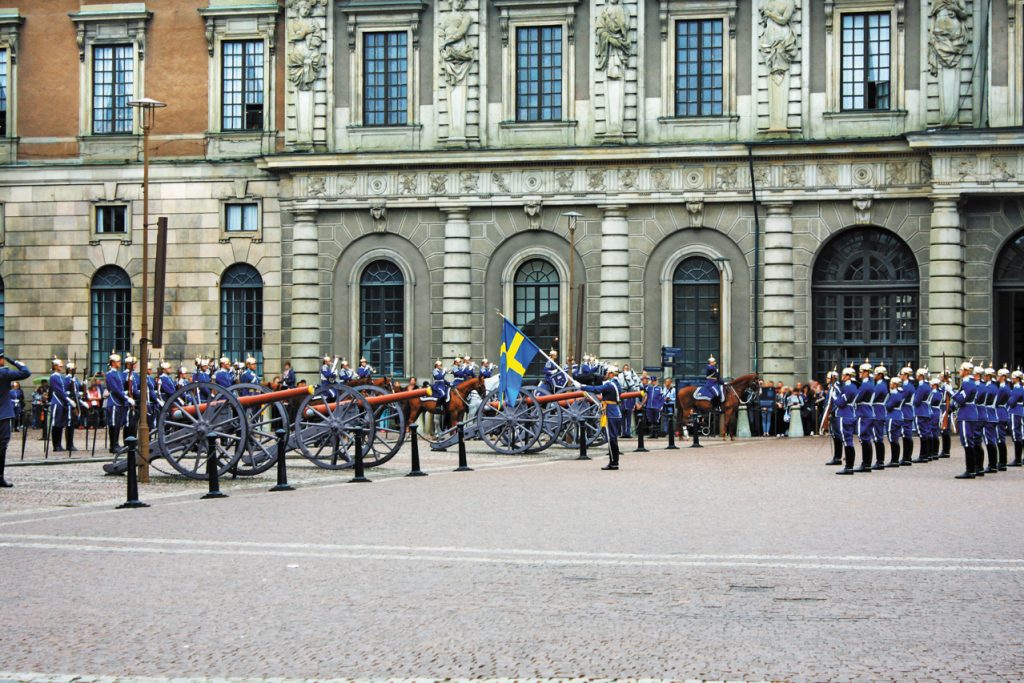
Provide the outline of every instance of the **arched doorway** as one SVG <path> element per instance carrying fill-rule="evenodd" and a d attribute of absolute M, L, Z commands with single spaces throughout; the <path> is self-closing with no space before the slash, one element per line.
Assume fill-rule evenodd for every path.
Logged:
<path fill-rule="evenodd" d="M 702 378 L 708 357 L 712 355 L 721 356 L 721 274 L 715 263 L 706 257 L 694 255 L 683 259 L 674 269 L 672 287 L 672 346 L 681 349 L 681 355 L 677 357 L 673 369 L 673 376 L 679 381 L 692 381 Z"/>
<path fill-rule="evenodd" d="M 359 342 L 360 354 L 379 372 L 391 377 L 405 377 L 405 341 L 404 330 L 405 308 L 405 281 L 401 271 L 394 263 L 386 260 L 375 260 L 363 269 L 360 279 Z"/>
<path fill-rule="evenodd" d="M 221 354 L 235 361 L 243 361 L 249 356 L 255 358 L 257 365 L 257 374 L 263 378 L 263 282 L 260 274 L 251 264 L 239 263 L 231 266 L 225 270 L 221 280 Z"/>
<path fill-rule="evenodd" d="M 547 354 L 548 349 L 557 348 L 560 334 L 560 283 L 557 271 L 551 263 L 542 259 L 532 259 L 525 262 L 517 269 L 514 279 L 514 323 Z M 526 379 L 537 380 L 543 372 L 544 357 L 539 357 L 527 368 Z"/>
<path fill-rule="evenodd" d="M 891 368 L 917 364 L 919 355 L 919 273 L 917 263 L 909 247 L 895 233 L 876 227 L 846 229 L 825 244 L 819 253 L 813 272 L 813 375 L 820 379 L 837 365 L 840 369 L 848 363 L 858 364 L 866 358 L 876 364 L 880 362 Z"/>
<path fill-rule="evenodd" d="M 994 343 L 993 348 L 995 364 L 1007 363 L 1012 369 L 1024 365 L 1024 230 L 1004 246 L 997 259 L 993 277 L 994 297 Z"/>
<path fill-rule="evenodd" d="M 90 374 L 104 370 L 107 366 L 108 356 L 113 352 L 123 355 L 131 350 L 131 281 L 126 272 L 117 266 L 108 265 L 101 268 L 94 275 L 91 286 L 90 345 Z"/>

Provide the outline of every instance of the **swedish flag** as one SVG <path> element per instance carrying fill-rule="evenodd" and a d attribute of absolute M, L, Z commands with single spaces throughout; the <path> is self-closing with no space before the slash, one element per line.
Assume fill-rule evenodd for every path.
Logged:
<path fill-rule="evenodd" d="M 505 400 L 510 404 L 515 404 L 519 394 L 526 369 L 538 354 L 542 353 L 541 349 L 510 321 L 503 319 L 502 342 L 499 355 L 499 367 L 500 391 Z"/>

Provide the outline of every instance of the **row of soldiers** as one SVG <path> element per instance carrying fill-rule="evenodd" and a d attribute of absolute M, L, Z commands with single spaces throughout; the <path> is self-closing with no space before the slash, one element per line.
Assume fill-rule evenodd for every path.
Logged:
<path fill-rule="evenodd" d="M 957 428 L 966 456 L 965 472 L 956 478 L 969 479 L 1024 465 L 1024 373 L 964 363 L 961 367 L 961 386 L 955 389 L 949 372 L 932 374 L 928 369 L 901 368 L 898 376 L 890 378 L 886 367 L 865 362 L 856 372 L 852 367 L 828 374 L 828 400 L 825 419 L 835 448 L 831 465 L 844 465 L 836 474 L 845 475 L 923 463 L 949 457 L 953 429 Z M 855 470 L 854 437 L 859 438 L 862 452 L 861 466 Z M 1015 458 L 1008 463 L 1007 437 L 1014 443 Z M 919 456 L 913 459 L 915 432 L 920 442 Z M 890 444 L 890 461 L 885 463 L 885 442 Z M 988 456 L 988 468 L 984 464 L 985 452 Z"/>
<path fill-rule="evenodd" d="M 157 375 L 153 376 L 153 362 L 146 368 L 147 404 L 147 423 L 153 428 L 160 409 L 178 389 L 192 382 L 211 382 L 226 388 L 236 384 L 258 384 L 257 360 L 249 356 L 242 364 L 234 365 L 228 357 L 221 357 L 219 361 L 219 368 L 211 373 L 212 361 L 204 358 L 195 358 L 195 371 L 191 372 L 182 365 L 174 377 L 172 365 L 167 362 L 157 362 Z M 137 405 L 141 402 L 142 378 L 136 368 L 138 360 L 130 354 L 124 356 L 114 353 L 108 357 L 108 369 L 104 376 L 103 409 L 108 432 L 109 450 L 114 453 L 120 446 L 120 439 L 136 435 L 138 422 Z M 75 364 L 55 357 L 51 364 L 52 373 L 49 378 L 50 394 L 50 436 L 54 452 L 76 451 L 74 440 L 75 430 L 84 415 L 87 399 L 82 382 L 75 376 Z"/>

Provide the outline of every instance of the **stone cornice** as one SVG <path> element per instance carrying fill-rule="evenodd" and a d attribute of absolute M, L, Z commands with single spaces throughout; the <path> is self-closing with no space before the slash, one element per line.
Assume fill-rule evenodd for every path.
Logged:
<path fill-rule="evenodd" d="M 1016 147 L 1024 147 L 1024 128 L 1018 127 L 979 130 L 977 129 L 937 130 L 909 133 L 905 136 L 909 145 L 912 149 L 930 150 L 951 149 L 980 149 L 992 147 L 997 147 L 1003 150 Z"/>

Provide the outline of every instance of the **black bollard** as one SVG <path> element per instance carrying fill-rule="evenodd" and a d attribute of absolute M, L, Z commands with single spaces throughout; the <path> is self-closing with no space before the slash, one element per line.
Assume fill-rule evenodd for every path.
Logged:
<path fill-rule="evenodd" d="M 674 450 L 678 449 L 675 443 L 675 426 L 670 419 L 670 424 L 668 432 L 668 444 L 666 448 L 668 450 Z"/>
<path fill-rule="evenodd" d="M 577 460 L 591 460 L 587 453 L 587 440 L 585 434 L 581 428 L 579 431 L 579 455 Z"/>
<path fill-rule="evenodd" d="M 642 418 L 640 423 L 637 428 L 637 447 L 633 452 L 650 452 L 645 448 L 644 441 L 644 436 L 647 429 L 647 423 L 646 418 Z"/>
<path fill-rule="evenodd" d="M 365 475 L 363 449 L 363 438 L 362 429 L 356 429 L 354 445 L 355 449 L 354 476 L 348 483 L 370 483 L 371 481 Z"/>
<path fill-rule="evenodd" d="M 474 471 L 468 466 L 464 435 L 464 425 L 460 422 L 457 427 L 458 439 L 458 452 L 459 462 L 458 467 L 453 471 L 458 472 Z"/>
<path fill-rule="evenodd" d="M 295 488 L 289 485 L 287 479 L 286 464 L 287 436 L 288 432 L 284 428 L 280 428 L 275 431 L 277 439 L 277 484 L 269 490 L 270 492 L 283 491 L 293 491 Z"/>
<path fill-rule="evenodd" d="M 208 439 L 207 470 L 207 475 L 209 484 L 208 493 L 204 495 L 201 499 L 216 499 L 229 497 L 226 494 L 220 491 L 219 482 L 219 465 L 217 455 L 216 440 L 216 436 L 210 435 Z"/>
<path fill-rule="evenodd" d="M 703 448 L 699 441 L 699 427 L 695 419 L 691 424 L 692 440 L 691 448 Z"/>
<path fill-rule="evenodd" d="M 116 509 L 146 508 L 150 506 L 139 500 L 136 462 L 137 440 L 133 437 L 129 437 L 125 442 L 127 449 L 127 501 Z"/>
<path fill-rule="evenodd" d="M 414 423 L 409 425 L 409 429 L 411 433 L 411 471 L 405 476 L 410 477 L 416 477 L 427 476 L 427 473 L 421 470 L 418 445 L 418 425 Z"/>

